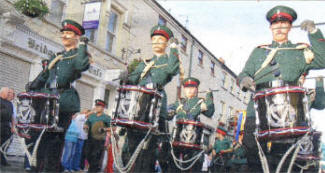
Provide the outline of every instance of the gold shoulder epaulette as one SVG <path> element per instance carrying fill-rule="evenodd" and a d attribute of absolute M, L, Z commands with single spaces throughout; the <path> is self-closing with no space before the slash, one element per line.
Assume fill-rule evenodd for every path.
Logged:
<path fill-rule="evenodd" d="M 308 43 L 307 43 L 300 42 L 296 44 L 299 45 L 306 45 L 307 47 L 311 47 L 310 46 Z"/>
<path fill-rule="evenodd" d="M 269 48 L 270 44 L 265 44 L 257 46 L 257 48 Z"/>

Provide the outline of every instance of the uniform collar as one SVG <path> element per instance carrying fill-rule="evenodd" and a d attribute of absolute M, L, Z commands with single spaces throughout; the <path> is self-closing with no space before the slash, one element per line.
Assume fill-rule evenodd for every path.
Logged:
<path fill-rule="evenodd" d="M 284 43 L 280 44 L 278 42 L 274 41 L 272 41 L 271 47 L 274 48 L 278 48 L 276 47 L 282 48 L 287 47 L 291 47 L 294 45 L 290 42 L 292 41 L 288 41 Z"/>
<path fill-rule="evenodd" d="M 191 101 L 197 99 L 199 97 L 195 96 L 191 98 L 186 98 L 187 101 Z"/>
<path fill-rule="evenodd" d="M 63 55 L 65 56 L 69 56 L 74 54 L 78 52 L 76 51 L 79 49 L 75 48 L 73 49 L 72 49 L 68 51 L 63 51 Z"/>

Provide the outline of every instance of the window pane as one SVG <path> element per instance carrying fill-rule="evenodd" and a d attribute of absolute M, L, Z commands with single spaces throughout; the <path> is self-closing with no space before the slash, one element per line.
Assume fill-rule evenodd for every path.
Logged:
<path fill-rule="evenodd" d="M 198 57 L 200 65 L 201 64 L 203 64 L 203 52 L 199 50 Z"/>
<path fill-rule="evenodd" d="M 89 41 L 94 43 L 96 41 L 97 29 L 89 29 L 85 30 L 85 35 L 89 40 Z"/>
<path fill-rule="evenodd" d="M 52 0 L 51 5 L 50 11 L 50 15 L 49 16 L 52 21 L 58 23 L 60 23 L 62 19 L 64 6 L 64 3 L 59 0 Z"/>
<path fill-rule="evenodd" d="M 166 18 L 165 20 L 162 16 L 159 15 L 158 25 L 165 26 L 166 26 L 167 20 L 166 22 Z"/>
<path fill-rule="evenodd" d="M 186 51 L 187 43 L 187 38 L 186 37 L 182 35 L 181 48 L 185 51 Z"/>
<path fill-rule="evenodd" d="M 109 17 L 108 28 L 109 31 L 113 33 L 115 33 L 116 28 L 117 18 L 118 17 L 116 13 L 112 11 Z"/>
<path fill-rule="evenodd" d="M 110 90 L 106 89 L 105 91 L 104 100 L 106 103 L 105 109 L 106 108 L 108 108 L 109 102 L 109 100 Z"/>
<path fill-rule="evenodd" d="M 106 49 L 108 52 L 112 52 L 114 41 L 114 35 L 109 32 L 107 32 L 106 45 Z"/>

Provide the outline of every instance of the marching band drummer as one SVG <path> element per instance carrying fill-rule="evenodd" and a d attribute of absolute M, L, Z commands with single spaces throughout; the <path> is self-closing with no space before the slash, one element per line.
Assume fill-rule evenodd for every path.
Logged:
<path fill-rule="evenodd" d="M 193 77 L 189 77 L 185 79 L 184 79 L 182 83 L 184 90 L 185 98 L 180 99 L 178 100 L 173 104 L 169 105 L 168 109 L 168 113 L 169 111 L 171 116 L 172 114 L 178 120 L 182 119 L 185 120 L 199 121 L 199 115 L 202 114 L 206 116 L 207 117 L 211 117 L 215 111 L 213 99 L 213 94 L 210 90 L 206 94 L 206 98 L 199 98 L 198 95 L 198 88 L 200 84 L 199 80 Z M 191 169 L 192 172 L 200 171 L 201 168 L 203 163 L 201 159 L 196 162 Z M 172 169 L 176 169 L 176 167 L 172 161 L 171 166 Z M 175 153 L 181 152 L 180 150 L 176 150 Z M 193 155 L 197 154 L 195 150 L 192 154 Z M 170 119 L 173 117 L 167 117 Z M 184 160 L 186 160 L 185 157 Z M 175 154 L 178 155 L 180 154 Z M 174 171 L 176 170 L 171 170 Z"/>
<path fill-rule="evenodd" d="M 60 94 L 59 105 L 59 119 L 58 126 L 63 127 L 64 131 L 68 128 L 72 117 L 75 113 L 80 111 L 80 101 L 78 93 L 72 85 L 73 82 L 81 77 L 81 73 L 89 68 L 89 57 L 87 51 L 87 45 L 88 39 L 82 36 L 85 32 L 83 26 L 72 20 L 65 20 L 62 22 L 61 35 L 62 43 L 64 47 L 64 51 L 57 53 L 50 58 L 48 66 L 43 70 L 31 84 L 28 88 L 33 91 L 38 90 L 49 93 L 56 93 Z M 64 133 L 45 133 L 39 147 L 38 161 L 43 161 L 44 163 L 45 171 L 56 172 L 60 171 L 60 155 L 62 151 L 64 139 Z"/>
<path fill-rule="evenodd" d="M 303 43 L 294 44 L 288 40 L 288 35 L 292 27 L 292 23 L 297 19 L 297 13 L 292 8 L 284 6 L 277 6 L 268 11 L 266 17 L 270 24 L 270 28 L 273 38 L 272 44 L 259 46 L 254 49 L 246 63 L 244 68 L 238 77 L 238 83 L 243 91 L 249 90 L 257 91 L 268 88 L 277 87 L 277 81 L 280 80 L 286 84 L 293 85 L 298 85 L 298 78 L 306 71 L 313 69 L 320 69 L 325 68 L 325 41 L 322 32 L 316 28 L 314 22 L 310 20 L 306 20 L 301 23 L 301 29 L 307 31 L 311 46 Z M 244 143 L 248 148 L 247 156 L 251 171 L 261 171 L 261 166 L 258 159 L 257 147 L 253 133 L 255 130 L 255 115 L 253 105 L 253 101 L 251 100 L 247 108 L 247 119 L 245 125 Z"/>
<path fill-rule="evenodd" d="M 212 158 L 214 158 L 220 161 L 222 161 L 218 164 L 214 164 L 212 168 L 212 172 L 228 172 L 230 167 L 229 166 L 229 159 L 230 154 L 232 151 L 232 142 L 228 139 L 226 138 L 227 132 L 228 131 L 224 128 L 220 126 L 219 125 L 216 131 L 216 138 L 211 155 L 212 155 Z"/>
<path fill-rule="evenodd" d="M 167 95 L 163 88 L 172 80 L 172 78 L 178 74 L 180 66 L 179 57 L 176 41 L 173 37 L 173 32 L 166 26 L 157 25 L 152 28 L 150 32 L 153 53 L 153 57 L 149 57 L 140 62 L 132 73 L 127 76 L 122 76 L 119 78 L 124 78 L 128 84 L 139 85 L 151 89 L 156 89 L 163 94 L 159 117 L 159 130 L 165 132 L 165 121 L 167 117 Z M 158 141 L 160 138 L 156 136 L 152 136 L 145 149 L 141 152 L 136 161 L 133 171 L 136 172 L 154 172 L 155 159 L 153 158 L 152 154 L 158 147 Z M 145 122 L 148 117 L 149 108 L 151 101 L 151 96 L 147 94 L 143 94 L 139 101 L 140 107 L 139 116 L 140 114 L 140 120 Z M 127 138 L 127 144 L 125 144 L 128 148 L 131 154 L 144 136 L 138 132 L 128 131 Z M 167 56 L 166 50 L 168 45 L 168 41 L 170 41 L 170 54 Z M 167 160 L 159 160 L 159 163 L 163 163 Z"/>
<path fill-rule="evenodd" d="M 164 26 L 157 25 L 152 28 L 150 33 L 152 45 L 153 57 L 144 59 L 143 62 L 139 63 L 135 70 L 129 75 L 127 79 L 127 83 L 143 86 L 150 89 L 159 89 L 157 90 L 163 93 L 162 105 L 160 112 L 160 120 L 165 120 L 167 116 L 167 95 L 164 90 L 164 86 L 171 81 L 174 76 L 178 74 L 179 70 L 179 56 L 177 46 L 173 37 L 173 33 L 168 27 Z M 171 43 L 170 46 L 170 52 L 169 57 L 166 53 L 166 51 L 168 44 L 169 39 Z"/>
<path fill-rule="evenodd" d="M 185 96 L 185 99 L 182 99 L 178 100 L 173 104 L 169 106 L 169 110 L 174 111 L 176 115 L 176 119 L 195 120 L 197 120 L 198 117 L 201 113 L 208 117 L 212 116 L 215 110 L 213 100 L 213 94 L 211 91 L 207 92 L 206 97 L 205 99 L 199 98 L 198 95 L 198 89 L 200 82 L 199 80 L 193 77 L 189 77 L 189 78 L 184 79 L 183 84 Z"/>

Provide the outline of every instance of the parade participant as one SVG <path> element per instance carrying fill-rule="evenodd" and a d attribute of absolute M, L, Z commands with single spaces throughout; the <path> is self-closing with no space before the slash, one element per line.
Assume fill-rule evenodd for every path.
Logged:
<path fill-rule="evenodd" d="M 152 28 L 150 33 L 152 46 L 152 49 L 154 56 L 150 58 L 143 59 L 143 62 L 139 63 L 133 72 L 127 76 L 127 82 L 129 84 L 143 86 L 150 89 L 156 89 L 163 94 L 159 117 L 159 127 L 160 131 L 165 131 L 165 122 L 167 115 L 167 96 L 164 90 L 165 85 L 171 81 L 174 76 L 178 74 L 179 70 L 179 58 L 178 51 L 175 39 L 173 37 L 173 32 L 168 27 L 157 25 Z M 153 158 L 152 154 L 158 147 L 158 136 L 150 136 L 145 148 L 141 152 L 136 161 L 133 171 L 136 172 L 140 171 L 143 172 L 154 172 L 155 159 Z M 128 152 L 133 153 L 141 140 L 144 138 L 144 134 L 128 129 L 127 140 Z M 152 96 L 148 94 L 143 94 L 139 101 L 140 106 L 140 110 L 138 113 L 140 117 L 139 121 L 147 121 L 149 112 L 149 105 L 151 102 Z M 170 39 L 170 55 L 165 54 Z M 163 164 L 163 162 L 167 160 L 159 160 L 159 163 Z"/>
<path fill-rule="evenodd" d="M 174 111 L 175 111 L 176 115 L 176 119 L 194 120 L 198 120 L 198 117 L 201 113 L 208 117 L 212 116 L 215 110 L 213 100 L 213 95 L 211 91 L 207 91 L 206 98 L 204 99 L 198 97 L 198 87 L 200 83 L 201 82 L 197 79 L 193 77 L 189 77 L 189 78 L 184 79 L 183 84 L 185 96 L 185 99 L 181 99 L 177 101 L 173 104 L 169 106 L 169 110 Z"/>
<path fill-rule="evenodd" d="M 185 97 L 178 100 L 173 104 L 169 105 L 168 110 L 170 112 L 169 115 L 176 116 L 175 118 L 178 120 L 186 120 L 199 121 L 199 115 L 202 114 L 207 117 L 211 117 L 215 110 L 213 100 L 213 95 L 211 91 L 207 91 L 205 99 L 198 97 L 198 88 L 200 84 L 199 80 L 193 77 L 189 77 L 184 79 L 182 83 L 183 84 Z M 194 156 L 198 154 L 197 150 L 193 151 L 186 150 L 180 149 L 175 149 L 176 156 L 183 155 L 189 157 Z M 191 171 L 200 171 L 202 167 L 203 161 L 205 156 L 203 155 L 202 159 L 198 160 L 191 169 Z M 173 117 L 167 117 L 170 119 Z M 176 169 L 175 165 L 173 169 Z M 183 159 L 186 160 L 185 156 Z"/>
<path fill-rule="evenodd" d="M 143 62 L 139 63 L 135 70 L 131 73 L 127 79 L 128 83 L 136 85 L 144 86 L 151 89 L 157 89 L 162 92 L 163 96 L 162 104 L 160 113 L 160 117 L 161 121 L 165 120 L 167 116 L 167 96 L 164 90 L 164 86 L 171 81 L 174 76 L 178 74 L 179 70 L 179 57 L 176 42 L 173 37 L 173 33 L 168 27 L 164 26 L 157 25 L 152 28 L 150 34 L 151 35 L 152 49 L 154 55 L 153 57 L 144 59 Z M 147 111 L 146 108 L 145 100 L 150 100 L 148 99 L 142 98 L 143 102 L 142 106 L 143 108 L 139 111 L 144 113 Z M 170 52 L 169 57 L 166 53 L 167 46 L 170 39 L 171 39 Z M 141 118 L 144 119 L 144 117 Z"/>
<path fill-rule="evenodd" d="M 101 160 L 102 154 L 104 150 L 105 137 L 103 138 L 98 138 L 94 135 L 97 133 L 105 133 L 105 129 L 109 127 L 110 127 L 111 119 L 108 115 L 104 113 L 105 106 L 106 104 L 103 100 L 97 99 L 95 102 L 96 107 L 95 109 L 95 113 L 90 114 L 84 126 L 84 129 L 88 129 L 89 133 L 88 134 L 87 155 L 87 159 L 89 163 L 89 172 L 99 172 L 101 169 Z"/>
<path fill-rule="evenodd" d="M 306 20 L 301 23 L 301 29 L 307 31 L 311 46 L 302 43 L 294 44 L 288 40 L 288 35 L 292 27 L 292 23 L 296 20 L 297 16 L 296 12 L 291 8 L 284 6 L 276 6 L 267 13 L 267 19 L 270 23 L 270 28 L 273 38 L 272 44 L 259 46 L 253 50 L 244 68 L 238 77 L 238 83 L 243 91 L 250 90 L 257 91 L 268 88 L 277 87 L 277 84 L 282 83 L 290 85 L 298 85 L 298 78 L 306 71 L 313 69 L 318 69 L 325 68 L 325 45 L 324 38 L 321 31 L 315 28 L 314 21 Z M 256 127 L 255 122 L 255 115 L 253 105 L 253 101 L 251 100 L 247 108 L 247 119 L 245 125 L 245 132 L 243 142 L 248 148 L 247 158 L 251 171 L 261 171 L 261 166 L 258 159 L 257 147 L 253 133 Z"/>
<path fill-rule="evenodd" d="M 229 163 L 230 168 L 230 172 L 235 172 L 233 173 L 242 172 L 248 172 L 248 168 L 246 155 L 246 151 L 245 147 L 244 147 L 242 142 L 243 138 L 243 131 L 241 131 L 239 137 L 238 141 L 234 141 L 233 144 L 232 151 Z"/>
<path fill-rule="evenodd" d="M 10 128 L 12 121 L 13 123 L 13 107 L 11 103 L 8 99 L 10 94 L 9 95 L 10 89 L 7 87 L 2 87 L 0 91 L 0 125 L 1 131 L 0 136 L 1 134 L 0 145 L 1 152 L 0 150 L 0 159 L 1 166 L 9 166 L 9 164 L 6 159 L 4 155 L 5 149 L 1 147 L 11 137 L 13 130 L 11 126 Z"/>
<path fill-rule="evenodd" d="M 79 96 L 76 90 L 72 85 L 73 82 L 81 77 L 81 73 L 89 68 L 89 56 L 87 52 L 87 45 L 88 39 L 85 37 L 80 37 L 85 33 L 83 26 L 72 20 L 64 20 L 62 23 L 61 35 L 62 43 L 64 47 L 64 51 L 57 53 L 50 58 L 49 63 L 31 84 L 28 88 L 33 91 L 39 91 L 54 94 L 60 94 L 59 103 L 59 119 L 58 126 L 63 128 L 65 132 L 69 125 L 72 117 L 75 113 L 80 111 L 80 101 Z M 41 141 L 37 160 L 42 161 L 46 171 L 60 171 L 60 155 L 62 152 L 64 137 L 64 133 L 45 133 Z"/>
<path fill-rule="evenodd" d="M 225 172 L 229 171 L 229 162 L 228 164 L 229 158 L 229 154 L 232 150 L 231 151 L 231 146 L 232 142 L 228 139 L 226 138 L 227 132 L 227 130 L 222 127 L 218 127 L 216 133 L 216 140 L 213 146 L 212 155 L 215 161 L 213 163 L 212 172 Z"/>

